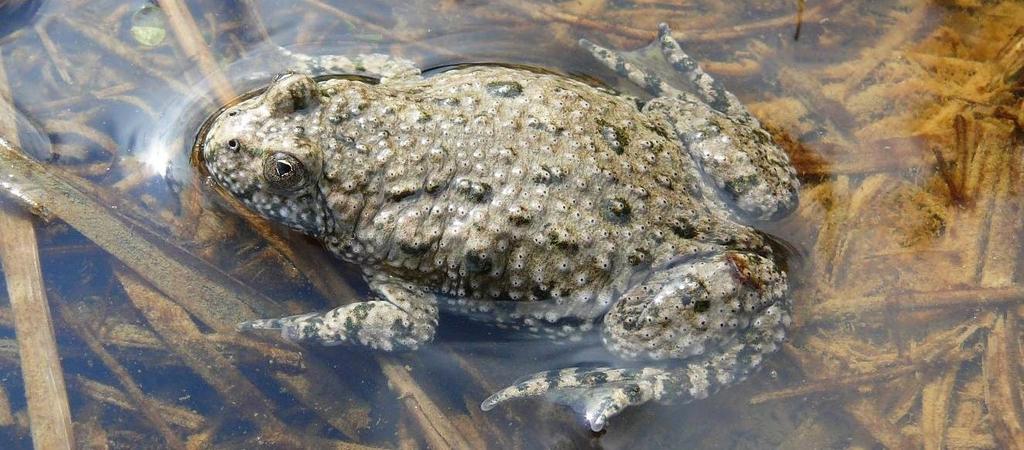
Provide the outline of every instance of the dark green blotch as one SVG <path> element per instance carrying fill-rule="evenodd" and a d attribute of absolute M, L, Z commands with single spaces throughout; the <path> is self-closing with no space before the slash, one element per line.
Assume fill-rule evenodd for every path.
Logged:
<path fill-rule="evenodd" d="M 363 322 L 368 316 L 370 310 L 373 306 L 367 303 L 360 303 L 352 308 L 352 317 L 358 322 Z"/>
<path fill-rule="evenodd" d="M 436 104 L 444 106 L 453 107 L 458 106 L 460 102 L 457 98 L 452 98 L 442 98 L 435 101 Z"/>
<path fill-rule="evenodd" d="M 466 196 L 469 199 L 475 202 L 483 202 L 489 198 L 493 189 L 489 184 L 475 181 L 464 182 L 459 184 L 459 192 Z"/>
<path fill-rule="evenodd" d="M 691 239 L 697 236 L 697 229 L 688 218 L 677 218 L 676 222 L 672 224 L 671 231 L 678 236 L 685 239 Z"/>
<path fill-rule="evenodd" d="M 745 176 L 733 178 L 725 181 L 725 188 L 727 192 L 736 196 L 749 191 L 758 181 L 758 177 L 754 174 Z"/>
<path fill-rule="evenodd" d="M 529 224 L 533 219 L 525 209 L 519 209 L 510 213 L 508 220 L 514 225 L 521 226 Z"/>
<path fill-rule="evenodd" d="M 613 151 L 617 154 L 622 154 L 629 143 L 629 139 L 628 135 L 622 127 L 615 126 L 603 119 L 600 118 L 596 120 L 597 125 L 601 128 L 602 137 L 606 140 Z"/>
<path fill-rule="evenodd" d="M 393 333 L 398 334 L 403 334 L 407 332 L 407 327 L 403 325 L 401 319 L 395 319 L 392 324 L 391 329 Z"/>
<path fill-rule="evenodd" d="M 651 131 L 660 136 L 667 141 L 672 141 L 676 139 L 670 136 L 668 132 L 663 127 L 659 126 L 648 126 L 647 128 Z"/>
<path fill-rule="evenodd" d="M 556 247 L 564 251 L 573 253 L 578 251 L 579 247 L 578 243 L 572 241 L 566 240 L 554 241 Z"/>
<path fill-rule="evenodd" d="M 570 234 L 564 229 L 557 228 L 552 230 L 548 233 L 548 237 L 554 246 L 566 252 L 575 252 L 579 250 L 579 244 L 571 238 Z"/>
<path fill-rule="evenodd" d="M 322 327 L 322 320 L 318 318 L 318 319 L 311 320 L 303 324 L 301 327 L 302 330 L 300 336 L 303 339 L 310 339 L 316 337 L 320 328 Z"/>
<path fill-rule="evenodd" d="M 544 381 L 550 386 L 557 386 L 560 381 L 560 371 L 553 370 L 545 373 L 544 376 Z"/>
<path fill-rule="evenodd" d="M 388 200 L 396 202 L 406 198 L 412 195 L 416 192 L 416 189 L 410 188 L 400 188 L 388 192 Z"/>
<path fill-rule="evenodd" d="M 643 325 L 642 323 L 631 316 L 626 316 L 626 319 L 620 324 L 624 330 L 629 331 L 635 331 L 641 329 Z"/>
<path fill-rule="evenodd" d="M 486 84 L 486 89 L 488 93 L 494 96 L 506 98 L 513 98 L 521 95 L 523 90 L 522 85 L 514 81 L 494 81 Z"/>
<path fill-rule="evenodd" d="M 551 298 L 551 292 L 549 289 L 545 289 L 538 285 L 535 285 L 532 289 L 533 300 L 536 301 L 546 300 Z"/>
<path fill-rule="evenodd" d="M 766 131 L 760 130 L 754 130 L 752 133 L 752 140 L 756 143 L 760 145 L 768 145 L 772 144 L 771 137 Z"/>
<path fill-rule="evenodd" d="M 434 194 L 440 191 L 444 184 L 443 180 L 438 178 L 433 178 L 429 180 L 428 179 L 428 183 L 425 187 L 425 192 L 430 194 Z"/>
<path fill-rule="evenodd" d="M 401 250 L 406 253 L 410 255 L 421 255 L 425 253 L 429 247 L 428 243 L 421 241 L 417 241 L 415 242 L 402 242 L 400 245 Z"/>
<path fill-rule="evenodd" d="M 631 206 L 626 200 L 620 197 L 615 197 L 617 198 L 605 199 L 603 206 L 603 210 L 605 218 L 614 223 L 622 224 L 629 222 L 631 213 Z"/>
<path fill-rule="evenodd" d="M 553 169 L 546 165 L 541 165 L 532 177 L 532 181 L 539 184 L 552 184 L 561 183 L 564 178 L 564 171 L 562 170 Z"/>
<path fill-rule="evenodd" d="M 710 300 L 699 300 L 694 303 L 694 311 L 698 313 L 702 313 L 708 311 L 710 308 Z"/>
<path fill-rule="evenodd" d="M 640 401 L 642 392 L 640 387 L 635 384 L 630 384 L 625 390 L 625 394 L 630 402 L 633 403 Z"/>
<path fill-rule="evenodd" d="M 603 372 L 593 372 L 585 375 L 581 377 L 582 384 L 589 385 L 597 385 L 604 384 L 607 380 L 607 374 Z"/>
<path fill-rule="evenodd" d="M 712 243 L 728 246 L 732 246 L 738 242 L 735 236 L 729 234 L 724 235 L 719 235 L 714 237 L 711 241 Z"/>
<path fill-rule="evenodd" d="M 647 250 L 643 248 L 636 248 L 629 254 L 628 258 L 628 262 L 632 265 L 639 265 L 644 263 L 649 260 L 650 256 Z"/>
<path fill-rule="evenodd" d="M 465 254 L 466 270 L 471 273 L 480 273 L 489 271 L 492 267 L 492 264 L 485 252 L 470 251 Z"/>

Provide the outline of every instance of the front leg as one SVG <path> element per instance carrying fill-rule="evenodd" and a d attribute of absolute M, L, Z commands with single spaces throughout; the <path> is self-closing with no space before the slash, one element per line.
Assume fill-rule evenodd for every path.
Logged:
<path fill-rule="evenodd" d="M 280 330 L 284 338 L 293 341 L 312 341 L 327 345 L 353 344 L 388 351 L 408 349 L 412 350 L 433 339 L 438 319 L 438 312 L 435 295 L 385 276 L 378 276 L 370 280 L 371 290 L 376 299 L 342 306 L 324 313 L 313 313 L 274 319 L 264 319 L 245 322 L 238 326 L 241 331 L 265 329 Z"/>
<path fill-rule="evenodd" d="M 594 431 L 602 429 L 609 418 L 627 407 L 651 401 L 686 401 L 703 398 L 719 388 L 742 380 L 760 364 L 762 355 L 773 352 L 784 337 L 784 330 L 789 322 L 786 277 L 771 260 L 751 253 L 729 252 L 682 262 L 654 272 L 647 280 L 626 292 L 605 316 L 604 339 L 606 347 L 623 358 L 644 361 L 649 367 L 627 368 L 573 368 L 544 372 L 528 376 L 488 398 L 481 406 L 486 410 L 510 399 L 543 395 L 556 402 L 570 405 L 582 413 Z"/>

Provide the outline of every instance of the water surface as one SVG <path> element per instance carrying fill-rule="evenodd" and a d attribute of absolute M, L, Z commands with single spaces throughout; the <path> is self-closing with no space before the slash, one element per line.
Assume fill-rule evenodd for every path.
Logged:
<path fill-rule="evenodd" d="M 996 448 L 1019 442 L 1022 435 L 1020 238 L 1021 230 L 1021 75 L 1024 71 L 1024 4 L 1012 1 L 792 2 L 788 1 L 376 2 L 101 2 L 0 2 L 0 62 L 6 71 L 22 148 L 96 201 L 96 213 L 136 231 L 97 245 L 104 232 L 57 220 L 37 223 L 38 241 L 77 438 L 80 447 L 151 448 L 181 445 L 227 448 L 321 446 L 344 442 L 377 447 L 478 446 L 537 448 L 963 447 Z M 575 46 L 581 36 L 619 49 L 645 46 L 661 20 L 669 22 L 686 49 L 747 104 L 790 154 L 804 183 L 798 212 L 764 229 L 796 251 L 790 263 L 795 322 L 789 343 L 749 380 L 704 400 L 684 405 L 644 405 L 617 416 L 603 433 L 591 433 L 570 409 L 529 400 L 483 414 L 477 406 L 491 392 L 530 372 L 601 360 L 599 347 L 522 340 L 448 317 L 437 342 L 421 352 L 384 358 L 355 348 L 299 348 L 237 335 L 227 326 L 235 317 L 325 309 L 366 291 L 355 269 L 336 262 L 303 237 L 243 220 L 213 196 L 188 161 L 191 142 L 204 119 L 232 97 L 258 87 L 287 67 L 276 47 L 314 54 L 388 53 L 416 60 L 424 68 L 466 63 L 528 64 L 621 87 L 622 83 Z M 11 310 L 0 310 L 0 447 L 32 447 Z M 135 265 L 169 258 L 184 269 L 135 274 L 117 242 L 134 243 L 139 238 L 158 251 Z M 201 292 L 205 282 L 228 290 L 221 302 L 192 305 L 182 292 Z M 158 421 L 141 411 L 125 379 L 136 384 Z M 101 344 L 114 363 L 89 346 L 83 332 Z M 167 280 L 173 273 L 192 273 L 187 279 Z"/>

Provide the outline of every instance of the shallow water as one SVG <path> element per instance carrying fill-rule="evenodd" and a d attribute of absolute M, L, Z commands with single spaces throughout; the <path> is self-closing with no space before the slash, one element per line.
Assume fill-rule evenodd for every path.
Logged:
<path fill-rule="evenodd" d="M 320 447 L 342 442 L 378 447 L 468 446 L 590 448 L 1006 447 L 1024 440 L 1021 381 L 1020 195 L 1024 4 L 1012 1 L 807 2 L 774 1 L 390 2 L 190 2 L 185 12 L 179 2 L 0 2 L 0 62 L 6 71 L 21 148 L 88 199 L 39 205 L 56 219 L 36 224 L 39 248 L 78 447 Z M 748 380 L 704 400 L 682 405 L 643 405 L 613 419 L 605 432 L 591 433 L 570 408 L 524 400 L 483 414 L 480 400 L 526 373 L 606 360 L 597 341 L 570 345 L 524 339 L 452 318 L 443 319 L 437 342 L 417 353 L 384 357 L 349 347 L 301 348 L 235 334 L 230 325 L 247 318 L 324 309 L 365 291 L 355 269 L 336 262 L 303 237 L 242 220 L 201 181 L 188 160 L 193 139 L 204 118 L 237 95 L 258 87 L 289 66 L 275 46 L 312 54 L 390 53 L 413 59 L 425 68 L 465 63 L 525 64 L 624 86 L 575 45 L 582 36 L 616 48 L 638 48 L 652 38 L 658 21 L 668 21 L 687 50 L 743 100 L 791 155 L 804 183 L 799 211 L 765 229 L 794 250 L 790 271 L 795 321 L 788 344 Z M 0 448 L 29 448 L 33 446 L 11 310 L 0 310 Z M 31 196 L 38 187 L 23 180 L 14 187 Z"/>

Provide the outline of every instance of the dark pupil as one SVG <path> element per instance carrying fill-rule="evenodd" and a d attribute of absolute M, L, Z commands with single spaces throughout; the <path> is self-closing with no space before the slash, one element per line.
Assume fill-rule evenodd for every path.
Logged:
<path fill-rule="evenodd" d="M 239 148 L 239 144 L 237 140 L 233 139 L 230 139 L 227 144 L 229 149 L 233 150 L 237 150 Z"/>
<path fill-rule="evenodd" d="M 275 162 L 275 169 L 277 176 L 281 178 L 285 178 L 292 174 L 292 168 L 291 164 L 285 161 L 279 160 Z"/>

